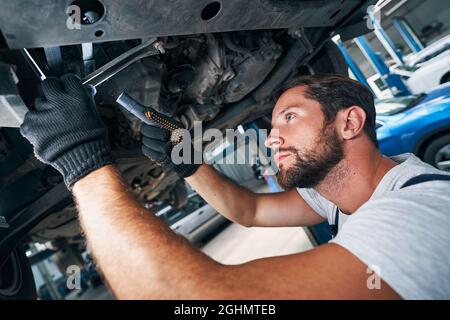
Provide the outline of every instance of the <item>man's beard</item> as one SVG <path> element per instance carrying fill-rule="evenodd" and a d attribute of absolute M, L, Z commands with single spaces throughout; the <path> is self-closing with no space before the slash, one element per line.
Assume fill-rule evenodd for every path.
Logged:
<path fill-rule="evenodd" d="M 282 188 L 286 190 L 294 188 L 313 188 L 323 181 L 330 172 L 344 157 L 342 144 L 333 126 L 329 127 L 325 126 L 323 133 L 319 135 L 314 148 L 305 152 L 301 152 L 294 147 L 288 148 L 280 148 L 280 151 L 290 151 L 294 159 L 293 165 L 283 172 L 280 169 L 278 176 L 278 182 Z"/>

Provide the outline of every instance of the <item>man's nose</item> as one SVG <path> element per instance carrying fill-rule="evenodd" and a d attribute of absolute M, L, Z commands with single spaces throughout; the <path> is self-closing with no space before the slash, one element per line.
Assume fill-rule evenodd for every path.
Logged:
<path fill-rule="evenodd" d="M 266 139 L 265 141 L 265 145 L 267 148 L 274 149 L 279 148 L 283 143 L 283 138 L 279 136 L 278 130 L 276 130 L 272 129 L 269 135 Z"/>

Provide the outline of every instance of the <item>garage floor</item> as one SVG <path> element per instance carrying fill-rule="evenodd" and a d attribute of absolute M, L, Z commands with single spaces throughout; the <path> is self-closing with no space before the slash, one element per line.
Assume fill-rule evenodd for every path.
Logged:
<path fill-rule="evenodd" d="M 263 228 L 257 227 L 247 228 L 237 224 L 233 223 L 202 247 L 202 251 L 215 260 L 224 264 L 240 264 L 252 260 L 265 257 L 283 255 L 301 252 L 313 248 L 312 244 L 303 228 L 299 227 Z M 256 187 L 252 190 L 257 193 L 269 193 L 270 190 L 266 184 Z"/>
<path fill-rule="evenodd" d="M 231 224 L 200 249 L 215 260 L 224 264 L 237 264 L 264 257 L 290 254 L 300 252 L 311 249 L 313 247 L 304 230 L 298 227 L 292 228 L 248 228 L 235 224 Z M 66 299 L 89 300 L 109 300 L 115 298 L 104 285 L 94 289 L 90 288 L 80 296 L 77 296 L 75 292 L 69 295 Z"/>
<path fill-rule="evenodd" d="M 313 248 L 312 244 L 303 228 L 299 227 L 277 228 L 263 228 L 257 227 L 247 228 L 234 223 L 224 229 L 201 248 L 202 251 L 213 259 L 224 264 L 238 264 L 264 257 L 284 255 L 301 252 Z M 89 289 L 80 296 L 72 293 L 67 299 L 114 299 L 113 295 L 110 293 L 106 287 L 102 286 L 95 289 Z M 254 189 L 255 192 L 269 192 L 268 188 L 264 185 Z"/>
<path fill-rule="evenodd" d="M 231 224 L 202 248 L 202 251 L 215 260 L 224 264 L 237 264 L 264 257 L 290 254 L 305 251 L 313 247 L 303 228 L 296 227 L 282 228 L 248 228 L 235 224 Z"/>

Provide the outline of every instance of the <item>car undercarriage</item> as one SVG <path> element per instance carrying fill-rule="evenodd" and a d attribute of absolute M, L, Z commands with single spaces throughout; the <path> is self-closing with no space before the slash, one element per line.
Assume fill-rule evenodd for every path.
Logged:
<path fill-rule="evenodd" d="M 347 68 L 340 52 L 330 38 L 339 33 L 343 39 L 368 32 L 365 17 L 367 7 L 377 1 L 344 0 L 340 1 L 265 0 L 253 1 L 230 0 L 225 2 L 213 1 L 118 1 L 51 1 L 24 0 L 19 6 L 16 1 L 0 0 L 0 60 L 2 81 L 17 88 L 15 92 L 0 92 L 7 104 L 12 102 L 5 97 L 19 97 L 29 109 L 33 109 L 33 101 L 38 95 L 38 85 L 42 76 L 59 76 L 68 72 L 78 74 L 86 84 L 95 85 L 97 109 L 108 128 L 113 156 L 125 182 L 143 205 L 149 206 L 155 201 L 166 202 L 177 208 L 186 204 L 187 194 L 184 181 L 173 173 L 165 172 L 154 162 L 142 155 L 140 147 L 140 121 L 117 105 L 116 98 L 125 91 L 137 101 L 181 122 L 186 128 L 191 129 L 195 121 L 202 121 L 204 128 L 216 128 L 221 130 L 256 121 L 262 126 L 269 126 L 275 91 L 286 81 L 299 74 L 320 73 L 347 73 Z M 20 243 L 35 242 L 47 243 L 55 249 L 65 245 L 84 245 L 72 199 L 58 172 L 42 164 L 34 157 L 31 147 L 15 128 L 4 127 L 0 131 L 0 266 L 4 265 L 12 252 Z M 0 288 L 0 297 L 8 297 L 6 291 Z"/>

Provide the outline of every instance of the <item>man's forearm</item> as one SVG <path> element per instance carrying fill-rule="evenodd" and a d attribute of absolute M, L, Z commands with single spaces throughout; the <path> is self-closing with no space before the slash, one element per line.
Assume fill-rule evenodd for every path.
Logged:
<path fill-rule="evenodd" d="M 185 179 L 206 201 L 209 204 L 220 213 L 229 219 L 242 225 L 251 226 L 255 215 L 255 207 L 256 195 L 250 191 L 218 173 L 214 168 L 205 164 L 199 168 L 195 174 Z"/>
<path fill-rule="evenodd" d="M 93 250 L 94 256 L 115 294 L 120 298 L 187 298 L 187 292 L 192 293 L 209 291 L 203 286 L 215 282 L 212 278 L 205 282 L 205 276 L 212 277 L 220 272 L 210 272 L 222 266 L 193 248 L 185 239 L 177 235 L 159 218 L 155 216 L 136 201 L 132 195 L 128 192 L 117 171 L 113 166 L 108 165 L 93 172 L 74 184 L 73 193 L 77 203 L 81 224 L 87 238 L 88 244 Z"/>
<path fill-rule="evenodd" d="M 77 202 L 82 226 L 95 258 L 117 297 L 123 299 L 233 299 L 340 298 L 386 298 L 399 297 L 387 285 L 383 284 L 384 290 L 367 290 L 367 266 L 345 249 L 335 244 L 328 244 L 307 252 L 285 256 L 264 258 L 233 266 L 222 265 L 207 257 L 169 229 L 165 223 L 140 205 L 127 191 L 114 167 L 109 165 L 94 171 L 76 182 L 73 189 Z M 331 267 L 328 261 L 334 261 Z"/>

